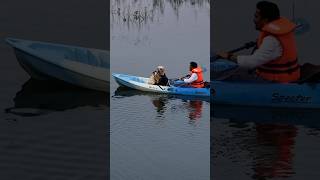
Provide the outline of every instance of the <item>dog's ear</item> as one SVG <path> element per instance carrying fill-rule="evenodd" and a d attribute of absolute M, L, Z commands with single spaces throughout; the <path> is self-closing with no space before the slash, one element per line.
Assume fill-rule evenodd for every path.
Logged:
<path fill-rule="evenodd" d="M 153 74 L 156 75 L 159 73 L 156 71 L 154 71 Z"/>

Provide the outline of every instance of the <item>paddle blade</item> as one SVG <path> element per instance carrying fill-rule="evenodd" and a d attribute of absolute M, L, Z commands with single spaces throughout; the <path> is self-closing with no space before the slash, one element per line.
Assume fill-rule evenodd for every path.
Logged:
<path fill-rule="evenodd" d="M 309 31 L 310 31 L 310 25 L 308 21 L 304 19 L 300 18 L 296 18 L 294 21 L 294 22 L 297 26 L 295 30 L 295 34 L 297 35 L 301 35 Z"/>
<path fill-rule="evenodd" d="M 202 66 L 202 71 L 203 73 L 207 72 L 207 68 Z"/>
<path fill-rule="evenodd" d="M 219 72 L 223 72 L 229 70 L 231 70 L 237 67 L 238 67 L 236 63 L 227 60 L 221 59 L 220 59 L 210 64 L 210 66 L 211 72 L 215 73 Z"/>

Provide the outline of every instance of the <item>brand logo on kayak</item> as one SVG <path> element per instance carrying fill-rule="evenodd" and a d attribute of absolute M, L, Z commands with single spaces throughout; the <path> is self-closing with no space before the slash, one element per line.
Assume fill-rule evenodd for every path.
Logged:
<path fill-rule="evenodd" d="M 300 95 L 282 95 L 279 93 L 276 92 L 272 94 L 272 102 L 275 103 L 279 103 L 283 102 L 290 103 L 311 103 L 312 99 L 312 97 L 310 96 L 305 96 L 298 94 Z"/>

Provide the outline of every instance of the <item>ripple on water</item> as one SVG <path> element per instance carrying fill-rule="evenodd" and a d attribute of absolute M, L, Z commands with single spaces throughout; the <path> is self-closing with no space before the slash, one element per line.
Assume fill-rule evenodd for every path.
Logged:
<path fill-rule="evenodd" d="M 145 95 L 122 98 L 113 98 L 111 104 L 111 163 L 114 167 L 112 171 L 114 179 L 119 179 L 131 176 L 140 179 L 166 179 L 169 177 L 180 177 L 185 179 L 204 178 L 209 176 L 209 134 L 209 120 L 205 117 L 209 117 L 209 102 L 202 102 L 202 115 L 197 117 L 199 119 L 190 119 L 189 114 L 193 109 L 188 105 L 188 101 L 184 101 L 180 99 L 171 99 L 166 96 L 152 94 L 154 95 Z M 148 173 L 140 174 L 148 169 Z M 197 121 L 197 123 L 190 123 L 190 121 Z"/>

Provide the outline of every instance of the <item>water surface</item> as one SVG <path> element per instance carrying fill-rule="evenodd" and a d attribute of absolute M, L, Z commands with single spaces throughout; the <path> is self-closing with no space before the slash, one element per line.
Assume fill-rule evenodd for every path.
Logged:
<path fill-rule="evenodd" d="M 210 152 L 209 145 L 210 140 L 209 129 L 210 104 L 208 101 L 180 96 L 172 96 L 149 93 L 142 93 L 138 91 L 122 88 L 112 79 L 111 86 L 111 179 L 170 179 L 174 180 L 183 179 L 209 179 Z M 113 0 L 111 4 L 111 72 L 130 74 L 139 76 L 148 77 L 157 65 L 165 66 L 168 78 L 175 78 L 187 74 L 190 60 L 197 61 L 203 67 L 209 69 L 209 1 L 179 1 L 161 0 L 145 1 L 141 0 L 135 1 L 119 1 Z M 204 74 L 205 79 L 208 80 L 209 74 L 208 70 Z"/>

